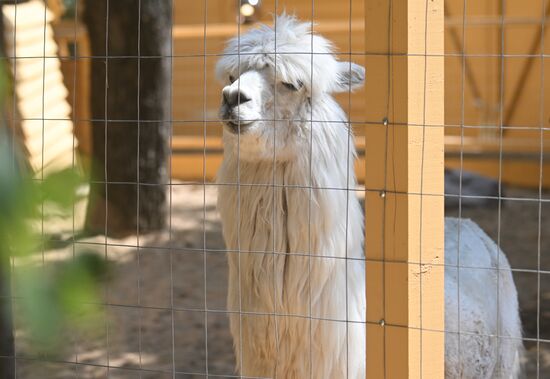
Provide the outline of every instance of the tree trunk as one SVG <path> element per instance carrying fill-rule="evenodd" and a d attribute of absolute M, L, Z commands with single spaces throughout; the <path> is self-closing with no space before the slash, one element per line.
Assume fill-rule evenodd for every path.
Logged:
<path fill-rule="evenodd" d="M 172 6 L 170 0 L 95 0 L 87 2 L 84 13 L 84 20 L 88 28 L 91 45 L 91 102 L 93 151 L 92 156 L 92 184 L 86 224 L 87 232 L 118 236 L 158 230 L 165 226 L 167 209 L 166 199 L 168 144 L 169 139 L 170 69 Z"/>
<path fill-rule="evenodd" d="M 10 261 L 10 255 L 7 248 L 3 232 L 0 227 L 0 358 L 0 379 L 15 379 L 15 355 L 12 313 L 11 278 Z M 0 149 L 6 148 L 6 151 L 0 153 L 8 153 L 6 154 L 0 154 L 0 159 L 4 159 L 11 156 L 16 153 L 10 150 L 5 147 L 10 146 L 10 141 L 13 137 L 8 131 L 6 105 L 3 100 L 0 106 L 3 114 L 0 115 L 0 137 L 6 142 Z M 0 36 L 0 57 L 6 57 L 4 36 Z M 7 76 L 7 68 L 0 68 L 0 75 Z M 0 17 L 0 30 L 4 30 L 3 17 Z M 7 198 L 0 199 L 0 209 L 2 209 L 2 200 L 7 201 Z M 0 2 L 0 15 L 2 15 L 2 5 Z M 0 99 L 4 99 L 4 96 L 0 96 Z M 3 215 L 6 216 L 4 208 Z M 13 178 L 3 178 L 8 180 Z M 12 166 L 14 170 L 16 166 Z"/>
<path fill-rule="evenodd" d="M 9 256 L 5 246 L 0 245 L 0 249 L 5 249 L 0 252 L 0 358 L 0 379 L 11 379 L 15 378 L 15 367 L 14 362 L 15 358 L 14 351 L 14 341 L 11 304 L 10 267 Z"/>

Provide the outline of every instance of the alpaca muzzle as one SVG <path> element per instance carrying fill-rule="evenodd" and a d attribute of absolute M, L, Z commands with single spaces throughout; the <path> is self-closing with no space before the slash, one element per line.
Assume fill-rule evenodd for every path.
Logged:
<path fill-rule="evenodd" d="M 252 123 L 252 120 L 245 120 L 240 117 L 239 112 L 239 108 L 242 104 L 251 101 L 243 95 L 244 99 L 239 96 L 226 96 L 225 91 L 222 102 L 220 110 L 220 118 L 226 127 L 228 131 L 234 134 L 243 134 L 249 127 Z"/>
<path fill-rule="evenodd" d="M 248 120 L 244 120 L 240 119 L 238 115 L 234 114 L 236 113 L 234 108 L 232 109 L 228 107 L 223 103 L 220 112 L 220 119 L 223 123 L 228 131 L 234 134 L 243 134 L 251 126 L 252 122 Z"/>
<path fill-rule="evenodd" d="M 236 134 L 243 134 L 249 129 L 250 123 L 245 123 L 237 121 L 225 121 L 224 123 L 226 127 L 231 133 Z"/>

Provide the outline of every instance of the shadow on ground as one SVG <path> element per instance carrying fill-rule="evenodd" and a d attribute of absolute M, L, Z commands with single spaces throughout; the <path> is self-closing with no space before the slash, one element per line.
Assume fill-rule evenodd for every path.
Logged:
<path fill-rule="evenodd" d="M 227 377 L 234 374 L 234 360 L 226 310 L 227 266 L 219 219 L 215 207 L 215 190 L 209 187 L 204 192 L 201 186 L 173 186 L 170 230 L 156 235 L 127 238 L 123 240 L 106 239 L 101 236 L 79 241 L 75 246 L 74 253 L 91 249 L 108 257 L 113 264 L 112 281 L 104 288 L 106 307 L 106 318 L 99 321 L 94 331 L 84 335 L 72 335 L 68 330 L 63 349 L 56 357 L 29 356 L 27 350 L 32 341 L 28 341 L 24 329 L 18 328 L 16 341 L 18 378 L 172 378 L 171 372 L 175 369 L 178 379 L 188 378 Z M 536 191 L 510 190 L 507 195 L 519 199 L 502 202 L 500 208 L 497 200 L 491 207 L 462 209 L 462 217 L 471 218 L 480 224 L 492 238 L 499 241 L 513 268 L 518 270 L 514 275 L 520 296 L 522 319 L 526 338 L 550 340 L 550 278 L 548 273 L 538 273 L 536 269 L 550 271 L 550 202 L 539 204 Z M 537 358 L 540 368 L 539 377 L 550 377 L 550 343 L 527 341 L 526 378 L 537 377 Z M 48 251 L 45 256 L 46 264 L 70 258 L 74 252 L 71 245 Z M 56 359 L 57 363 L 43 361 L 47 359 Z M 452 211 L 448 216 L 456 216 L 458 212 Z"/>

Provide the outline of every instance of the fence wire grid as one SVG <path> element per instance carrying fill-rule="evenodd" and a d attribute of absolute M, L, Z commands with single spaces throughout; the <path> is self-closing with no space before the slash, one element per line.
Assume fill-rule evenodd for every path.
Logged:
<path fill-rule="evenodd" d="M 2 277 L 11 277 L 11 293 L 1 292 L 12 313 L 13 353 L 0 355 L 0 365 L 13 368 L 13 378 L 252 378 L 235 370 L 247 357 L 235 358 L 234 347 L 244 350 L 243 320 L 272 316 L 273 330 L 265 331 L 279 342 L 281 324 L 290 319 L 305 320 L 310 355 L 307 359 L 309 377 L 314 378 L 313 324 L 344 324 L 346 362 L 354 355 L 347 339 L 357 325 L 380 324 L 350 317 L 348 268 L 371 262 L 386 265 L 399 262 L 383 255 L 381 260 L 348 255 L 351 198 L 359 198 L 364 212 L 369 193 L 385 197 L 384 207 L 390 195 L 418 196 L 422 199 L 445 197 L 445 216 L 474 220 L 504 252 L 511 267 L 502 268 L 498 253 L 496 268 L 462 264 L 459 250 L 456 265 L 438 261 L 431 266 L 474 271 L 511 271 L 517 289 L 525 350 L 521 362 L 523 378 L 550 378 L 550 238 L 550 143 L 550 83 L 544 70 L 549 63 L 550 39 L 546 37 L 550 0 L 532 0 L 520 7 L 504 0 L 487 1 L 481 4 L 466 0 L 445 0 L 444 54 L 371 52 L 366 49 L 365 37 L 364 20 L 374 1 L 284 0 L 195 1 L 161 0 L 170 10 L 171 24 L 155 26 L 167 28 L 169 54 L 157 54 L 143 42 L 151 31 L 142 30 L 152 13 L 150 0 L 125 1 L 128 10 L 135 11 L 137 30 L 128 31 L 128 40 L 136 33 L 135 53 L 110 55 L 112 48 L 124 43 L 115 23 L 125 18 L 112 12 L 114 0 L 104 0 L 103 40 L 85 31 L 84 10 L 95 1 L 2 1 L 7 64 L 12 83 L 5 119 L 15 168 L 19 169 L 17 150 L 22 146 L 37 183 L 46 180 L 49 157 L 62 140 L 61 131 L 54 139 L 51 124 L 70 122 L 70 152 L 57 156 L 63 165 L 88 174 L 99 151 L 103 154 L 103 170 L 77 189 L 85 198 L 73 203 L 70 218 L 39 219 L 35 224 L 40 236 L 39 249 L 26 261 L 11 257 Z M 275 32 L 275 60 L 304 55 L 311 58 L 310 83 L 315 83 L 313 64 L 320 52 L 277 52 L 277 25 L 271 15 L 294 14 L 314 32 L 334 42 L 337 59 L 351 62 L 364 65 L 367 57 L 379 57 L 390 67 L 393 56 L 425 58 L 445 58 L 445 119 L 443 124 L 426 122 L 427 103 L 423 100 L 424 116 L 421 123 L 392 120 L 394 78 L 387 76 L 386 121 L 366 118 L 365 89 L 347 90 L 335 97 L 349 119 L 316 119 L 311 106 L 308 120 L 274 117 L 254 118 L 253 122 L 306 122 L 309 126 L 307 157 L 309 174 L 295 183 L 280 181 L 278 150 L 274 136 L 269 182 L 241 182 L 242 163 L 237 164 L 236 181 L 215 180 L 223 157 L 222 126 L 218 114 L 223 87 L 214 76 L 215 62 L 231 54 L 222 52 L 226 41 L 235 35 L 240 48 L 240 37 L 261 23 L 271 24 Z M 91 329 L 74 329 L 72 324 L 60 333 L 58 349 L 38 352 L 19 305 L 23 295 L 18 291 L 17 272 L 29 264 L 51 269 L 84 253 L 92 252 L 110 263 L 108 279 L 99 283 L 101 318 Z M 422 148 L 419 192 L 365 187 L 365 133 L 389 121 L 384 140 L 388 150 L 392 128 L 444 129 L 445 133 L 445 193 L 424 191 L 424 160 L 430 160 Z M 278 289 L 276 259 L 290 256 L 307 260 L 306 285 L 307 312 L 301 314 L 277 308 L 267 312 L 243 305 L 241 282 L 229 284 L 228 259 L 234 259 L 241 273 L 241 257 L 270 256 L 273 283 L 269 283 L 274 296 Z M 241 225 L 241 210 L 248 211 L 243 193 L 269 188 L 273 194 L 269 223 L 273 226 L 270 250 L 241 247 L 240 230 L 234 248 L 225 245 L 216 199 L 218 191 L 230 188 L 236 190 L 236 223 Z M 315 124 L 324 123 L 347 131 L 347 147 L 341 162 L 345 185 L 316 185 L 313 179 Z M 278 221 L 276 195 L 293 191 L 307 191 L 307 230 L 303 231 L 306 249 L 294 252 L 277 248 Z M 311 266 L 328 261 L 345 269 L 344 317 L 317 314 L 312 308 Z M 344 254 L 318 253 L 311 239 L 316 222 L 314 195 L 332 196 L 345 193 L 345 208 L 333 211 L 343 217 Z M 135 63 L 137 90 L 133 99 L 135 115 L 112 117 L 112 96 L 131 99 L 125 88 L 113 88 L 110 67 L 126 62 Z M 166 68 L 168 87 L 167 117 L 154 118 L 149 111 L 150 92 L 143 98 L 154 62 Z M 136 150 L 131 150 L 134 173 L 125 174 L 109 156 L 115 147 L 108 144 L 110 129 L 136 132 Z M 125 188 L 135 193 L 133 232 L 118 236 L 115 230 L 123 222 L 108 195 Z M 104 189 L 101 217 L 102 232 L 87 234 L 84 229 L 91 216 L 86 197 L 99 187 Z M 162 227 L 152 232 L 143 218 L 156 216 L 144 202 L 158 189 L 165 194 Z M 66 87 L 65 101 L 70 105 L 70 117 L 56 117 L 51 100 L 56 79 Z M 424 328 L 421 314 L 419 331 L 451 336 L 465 336 L 477 333 L 461 329 L 461 299 L 458 295 L 458 331 Z M 93 100 L 96 78 L 90 67 L 96 62 L 104 66 L 103 98 Z M 40 62 L 39 87 L 23 88 L 28 78 L 25 64 Z M 159 130 L 158 142 L 167 154 L 151 152 L 146 142 Z M 420 259 L 405 262 L 423 271 L 422 244 L 426 242 L 420 225 Z M 43 26 L 40 34 L 18 36 L 18 30 L 38 24 Z M 17 15 L 30 4 L 41 4 L 44 13 Z M 232 340 L 229 317 L 239 319 L 238 342 Z M 497 332 L 479 335 L 501 342 L 515 338 Z M 160 175 L 150 177 L 144 167 L 157 159 Z M 26 48 L 32 38 L 43 40 L 41 53 Z M 396 1 L 384 1 L 389 21 L 395 16 Z M 228 287 L 236 291 L 238 307 L 228 306 Z M 378 162 L 388 176 L 394 160 Z M 92 55 L 91 47 L 102 44 L 106 54 Z M 385 238 L 393 232 L 384 219 L 380 220 Z M 365 87 L 378 74 L 367 67 Z M 51 16 L 61 2 L 70 12 Z M 241 162 L 241 134 L 237 134 L 237 161 Z M 104 132 L 101 150 L 96 144 L 98 128 Z M 359 155 L 354 163 L 347 159 L 355 145 Z M 39 125 L 40 133 L 31 134 L 25 125 Z M 241 61 L 251 53 L 237 53 L 240 78 Z M 428 20 L 429 0 L 417 0 L 426 7 L 424 17 Z M 423 351 L 420 347 L 420 378 L 430 375 L 422 372 Z M 26 102 L 24 95 L 39 97 L 39 103 Z M 421 275 L 418 295 L 421 303 L 424 292 Z M 458 221 L 457 236 L 460 245 L 462 223 Z M 98 101 L 103 103 L 103 116 L 97 114 Z M 390 21 L 384 33 L 396 33 Z M 489 301 L 501 302 L 501 290 Z M 384 320 L 384 327 L 404 327 Z M 424 76 L 423 98 L 429 95 Z M 384 361 L 388 354 L 384 345 L 380 347 Z M 277 109 L 279 92 L 275 91 L 274 104 Z M 127 141 L 121 139 L 113 143 L 122 147 Z M 60 50 L 48 51 L 51 42 Z M 384 183 L 395 182 L 395 178 L 385 177 Z M 342 377 L 351 377 L 348 366 Z M 432 38 L 425 28 L 424 40 Z"/>

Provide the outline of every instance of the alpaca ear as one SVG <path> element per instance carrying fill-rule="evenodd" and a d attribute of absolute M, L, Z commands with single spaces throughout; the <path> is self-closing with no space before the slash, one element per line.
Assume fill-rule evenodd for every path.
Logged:
<path fill-rule="evenodd" d="M 335 86 L 335 92 L 345 92 L 356 89 L 362 86 L 365 80 L 365 68 L 357 64 L 350 62 L 338 62 L 338 69 L 337 82 Z"/>

